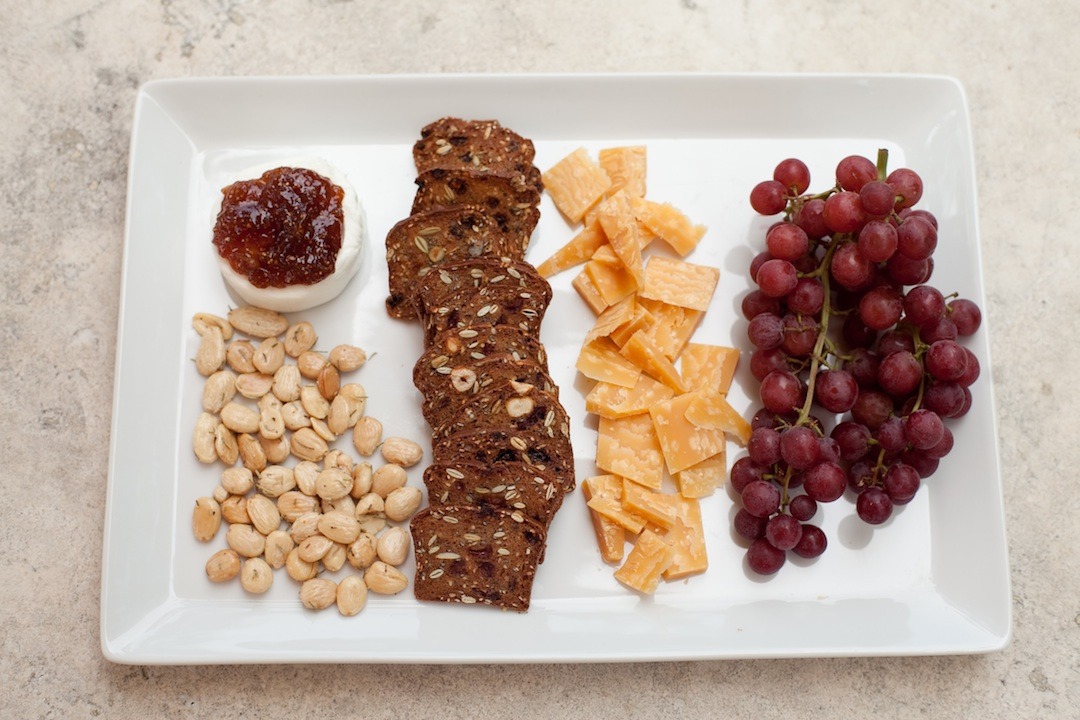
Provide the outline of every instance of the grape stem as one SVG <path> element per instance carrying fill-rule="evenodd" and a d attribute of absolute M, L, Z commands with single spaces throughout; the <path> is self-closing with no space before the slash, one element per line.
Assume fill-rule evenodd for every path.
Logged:
<path fill-rule="evenodd" d="M 885 181 L 887 176 L 888 150 L 883 148 L 879 148 L 877 153 L 876 166 L 879 181 Z"/>

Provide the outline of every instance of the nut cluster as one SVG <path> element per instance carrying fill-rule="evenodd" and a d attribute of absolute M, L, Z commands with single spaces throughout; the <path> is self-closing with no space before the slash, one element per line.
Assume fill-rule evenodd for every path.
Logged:
<path fill-rule="evenodd" d="M 407 587 L 407 577 L 396 568 L 410 555 L 410 535 L 399 523 L 407 521 L 419 506 L 423 495 L 418 487 L 408 486 L 406 469 L 422 460 L 423 449 L 413 441 L 398 437 L 382 438 L 382 423 L 364 414 L 367 394 L 359 383 L 341 383 L 341 374 L 358 370 L 366 361 L 365 351 L 351 345 L 338 345 L 325 356 L 313 349 L 318 338 L 310 322 L 289 323 L 281 314 L 253 306 L 230 311 L 227 319 L 205 313 L 195 314 L 192 324 L 202 339 L 195 357 L 197 371 L 206 378 L 202 399 L 203 411 L 196 422 L 192 446 L 198 461 L 209 464 L 221 461 L 226 467 L 212 494 L 196 500 L 191 523 L 197 541 L 211 542 L 224 523 L 226 547 L 213 554 L 205 566 L 210 581 L 223 583 L 239 576 L 243 589 L 259 595 L 272 587 L 274 570 L 284 567 L 289 577 L 301 584 L 300 600 L 307 609 L 323 609 L 336 604 L 341 615 L 354 616 L 365 606 L 367 593 L 395 594 Z M 365 457 L 380 453 L 385 462 L 377 468 L 329 445 L 351 431 L 354 448 Z M 347 564 L 359 572 L 336 583 L 319 572 L 336 573 Z"/>

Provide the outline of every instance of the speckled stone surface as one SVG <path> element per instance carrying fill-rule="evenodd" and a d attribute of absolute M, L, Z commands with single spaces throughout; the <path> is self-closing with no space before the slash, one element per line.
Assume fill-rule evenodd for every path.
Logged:
<path fill-rule="evenodd" d="M 1080 451 L 1074 442 L 1080 387 L 1065 360 L 1080 348 L 1074 328 L 1080 307 L 1080 195 L 1074 189 L 1080 150 L 1080 52 L 1076 42 L 1080 5 L 1071 0 L 1024 3 L 909 3 L 661 0 L 411 2 L 238 0 L 56 0 L 34 3 L 0 0 L 0 385 L 7 392 L 0 444 L 4 473 L 0 525 L 0 718 L 150 717 L 521 717 L 931 717 L 1074 718 L 1080 716 L 1080 496 L 1075 487 Z M 985 656 L 565 666 L 429 667 L 400 666 L 136 667 L 113 665 L 102 658 L 98 632 L 100 565 L 128 150 L 134 97 L 140 84 L 154 78 L 215 75 L 440 72 L 453 71 L 729 71 L 922 72 L 955 75 L 966 85 L 974 128 L 981 223 L 1014 596 L 1014 640 L 1006 650 Z"/>

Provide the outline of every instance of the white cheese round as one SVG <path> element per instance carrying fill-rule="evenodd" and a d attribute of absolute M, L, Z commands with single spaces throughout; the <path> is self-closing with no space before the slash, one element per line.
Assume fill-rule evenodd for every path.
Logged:
<path fill-rule="evenodd" d="M 342 242 L 337 256 L 334 270 L 329 276 L 314 284 L 299 284 L 282 287 L 256 287 L 244 275 L 237 273 L 221 255 L 215 251 L 223 278 L 232 290 L 246 303 L 280 312 L 298 312 L 326 303 L 339 295 L 360 268 L 363 247 L 367 231 L 365 213 L 354 188 L 342 170 L 320 157 L 296 157 L 247 169 L 227 181 L 223 187 L 238 181 L 256 179 L 269 170 L 281 167 L 303 168 L 318 173 L 342 189 L 344 196 L 341 203 L 343 214 Z M 222 197 L 219 192 L 213 211 L 215 222 L 221 208 Z"/>

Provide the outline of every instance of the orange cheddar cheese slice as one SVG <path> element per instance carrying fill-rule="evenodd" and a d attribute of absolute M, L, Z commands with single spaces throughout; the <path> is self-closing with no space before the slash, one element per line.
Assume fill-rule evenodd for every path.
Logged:
<path fill-rule="evenodd" d="M 693 424 L 687 417 L 687 409 L 697 397 L 697 393 L 686 393 L 652 406 L 649 413 L 669 472 L 675 474 L 725 450 L 726 437 L 722 429 L 702 427 Z"/>
<path fill-rule="evenodd" d="M 644 200 L 635 206 L 635 213 L 641 223 L 662 239 L 680 255 L 684 257 L 694 250 L 706 233 L 706 226 L 696 225 L 682 212 L 670 204 Z"/>
<path fill-rule="evenodd" d="M 611 266 L 618 269 L 625 269 L 622 261 L 615 252 L 610 243 L 605 242 L 594 251 L 591 259 Z"/>
<path fill-rule="evenodd" d="M 620 351 L 623 355 L 646 373 L 679 393 L 683 393 L 686 389 L 678 371 L 659 346 L 650 338 L 645 330 L 639 330 L 626 341 Z"/>
<path fill-rule="evenodd" d="M 697 500 L 672 495 L 675 501 L 676 517 L 673 526 L 662 535 L 663 539 L 673 550 L 673 562 L 662 574 L 664 580 L 671 581 L 702 573 L 709 567 L 700 504 Z"/>
<path fill-rule="evenodd" d="M 688 343 L 680 355 L 681 375 L 688 389 L 693 390 L 710 387 L 724 394 L 728 393 L 739 359 L 739 351 L 734 348 L 698 343 Z"/>
<path fill-rule="evenodd" d="M 669 359 L 673 360 L 678 357 L 693 334 L 704 313 L 700 311 L 684 308 L 653 300 L 646 299 L 639 296 L 638 303 L 652 314 L 653 320 L 646 329 L 646 335 L 663 353 Z"/>
<path fill-rule="evenodd" d="M 654 319 L 651 313 L 639 304 L 635 303 L 635 310 L 633 318 L 628 322 L 622 325 L 610 334 L 611 339 L 621 348 L 631 336 L 633 336 L 637 331 L 650 327 Z"/>
<path fill-rule="evenodd" d="M 609 563 L 620 563 L 625 555 L 626 529 L 605 516 L 590 508 L 590 517 L 602 559 Z M 595 498 L 608 498 L 617 501 L 621 500 L 623 479 L 613 475 L 604 475 L 585 479 L 582 483 L 582 491 L 587 503 Z"/>
<path fill-rule="evenodd" d="M 614 331 L 632 321 L 636 314 L 636 297 L 632 294 L 606 309 L 598 318 L 592 329 L 587 334 L 584 342 L 587 344 L 600 337 L 609 337 Z"/>
<path fill-rule="evenodd" d="M 677 495 L 655 492 L 630 481 L 624 481 L 622 500 L 623 507 L 630 512 L 662 528 L 669 529 L 675 525 L 677 513 Z"/>
<path fill-rule="evenodd" d="M 608 338 L 598 338 L 582 347 L 576 363 L 576 369 L 590 379 L 607 382 L 616 385 L 633 388 L 642 371 L 638 366 L 620 354 L 620 349 Z"/>
<path fill-rule="evenodd" d="M 646 146 L 625 146 L 600 149 L 598 159 L 600 165 L 612 182 L 609 193 L 624 190 L 629 197 L 642 198 L 646 193 L 647 155 Z"/>
<path fill-rule="evenodd" d="M 674 474 L 674 478 L 679 489 L 679 494 L 685 498 L 700 498 L 712 495 L 715 490 L 723 485 L 726 478 L 726 448 L 725 451 L 704 460 Z"/>
<path fill-rule="evenodd" d="M 707 310 L 719 278 L 719 272 L 717 268 L 654 255 L 646 266 L 644 280 L 640 290 L 641 297 L 660 301 L 677 306 L 702 311 Z"/>
<path fill-rule="evenodd" d="M 546 260 L 537 266 L 537 270 L 543 277 L 548 278 L 566 269 L 588 261 L 599 248 L 607 243 L 607 239 L 598 223 L 593 222 L 587 224 L 578 234 Z"/>
<path fill-rule="evenodd" d="M 586 397 L 586 411 L 602 417 L 616 419 L 646 413 L 651 405 L 673 397 L 675 393 L 672 389 L 641 372 L 633 388 L 629 388 L 605 382 L 598 382 Z"/>
<path fill-rule="evenodd" d="M 604 311 L 608 306 L 600 294 L 592 280 L 583 269 L 571 282 L 572 286 L 594 313 L 598 315 Z"/>
<path fill-rule="evenodd" d="M 645 594 L 653 594 L 657 588 L 664 572 L 670 567 L 674 560 L 674 549 L 652 530 L 644 530 L 623 564 L 614 574 L 615 578 L 624 585 Z"/>
<path fill-rule="evenodd" d="M 726 396 L 713 388 L 704 388 L 690 394 L 692 399 L 685 407 L 685 419 L 695 427 L 701 430 L 719 430 L 732 435 L 745 447 L 753 428 L 728 402 Z"/>
<path fill-rule="evenodd" d="M 599 294 L 607 305 L 612 305 L 636 291 L 638 286 L 635 280 L 623 267 L 609 264 L 601 260 L 592 259 L 585 264 L 585 271 L 596 288 Z"/>
<path fill-rule="evenodd" d="M 621 476 L 656 491 L 662 487 L 664 459 L 660 444 L 651 419 L 647 413 L 618 419 L 599 417 L 596 465 L 603 471 Z"/>
<path fill-rule="evenodd" d="M 620 190 L 601 202 L 597 209 L 596 217 L 613 250 L 639 288 L 643 285 L 645 278 L 641 252 L 641 239 L 638 233 L 638 226 L 625 191 Z"/>
<path fill-rule="evenodd" d="M 610 188 L 612 182 L 601 166 L 592 159 L 584 148 L 578 148 L 542 174 L 542 180 L 545 188 L 559 210 L 572 222 L 579 222 L 585 214 Z"/>

